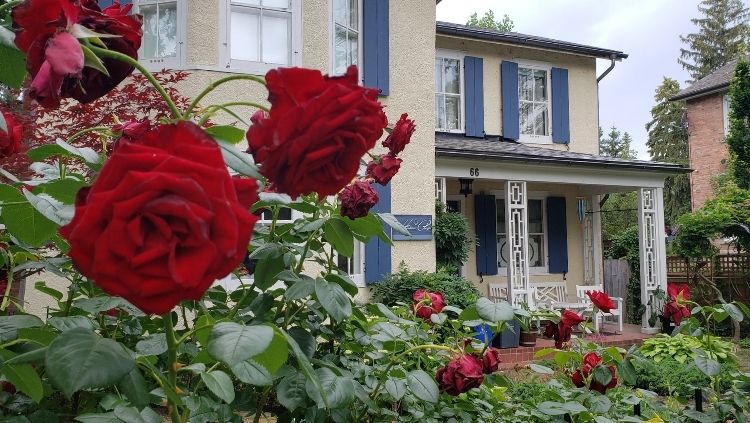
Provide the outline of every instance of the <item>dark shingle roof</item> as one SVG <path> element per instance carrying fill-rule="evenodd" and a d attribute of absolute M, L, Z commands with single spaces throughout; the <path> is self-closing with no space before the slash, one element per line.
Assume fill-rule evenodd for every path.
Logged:
<path fill-rule="evenodd" d="M 621 51 L 612 50 L 547 38 L 513 32 L 501 32 L 493 30 L 466 26 L 460 24 L 438 21 L 436 24 L 437 34 L 442 35 L 449 35 L 480 40 L 497 42 L 530 47 L 563 52 L 573 53 L 607 59 L 613 58 L 619 60 L 627 58 L 629 56 Z"/>
<path fill-rule="evenodd" d="M 472 138 L 459 134 L 436 132 L 435 137 L 436 141 L 435 148 L 437 156 L 479 159 L 489 159 L 502 161 L 525 162 L 543 164 L 574 165 L 578 166 L 634 169 L 675 173 L 686 173 L 692 171 L 689 168 L 676 164 L 638 160 L 630 160 L 566 151 L 562 151 L 503 140 L 498 137 L 483 139 Z"/>
<path fill-rule="evenodd" d="M 717 91 L 721 91 L 728 87 L 733 76 L 737 64 L 737 60 L 733 60 L 713 72 L 705 77 L 697 81 L 690 86 L 682 90 L 668 100 L 673 101 L 681 100 L 703 96 Z"/>

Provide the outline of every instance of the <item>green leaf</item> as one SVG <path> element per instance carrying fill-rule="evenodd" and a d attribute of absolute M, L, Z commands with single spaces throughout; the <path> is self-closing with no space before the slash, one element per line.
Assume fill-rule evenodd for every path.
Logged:
<path fill-rule="evenodd" d="M 612 374 L 609 367 L 602 364 L 598 364 L 594 369 L 593 375 L 593 379 L 602 385 L 606 386 L 611 382 L 612 378 Z"/>
<path fill-rule="evenodd" d="M 317 342 L 312 334 L 306 330 L 300 327 L 293 327 L 288 330 L 289 335 L 296 341 L 300 348 L 305 354 L 307 357 L 312 358 L 317 350 Z"/>
<path fill-rule="evenodd" d="M 62 300 L 64 294 L 61 292 L 52 288 L 48 287 L 44 281 L 36 281 L 35 284 L 35 290 L 39 291 L 51 296 L 58 301 Z"/>
<path fill-rule="evenodd" d="M 9 232 L 14 236 L 23 242 L 33 247 L 39 247 L 49 240 L 57 231 L 58 225 L 46 218 L 33 207 L 19 190 L 14 187 L 0 183 L 0 206 L 2 214 L 2 220 Z"/>
<path fill-rule="evenodd" d="M 307 397 L 306 390 L 306 378 L 300 373 L 296 373 L 283 378 L 279 384 L 277 390 L 277 399 L 280 404 L 290 411 L 293 411 L 306 402 Z"/>
<path fill-rule="evenodd" d="M 534 353 L 534 358 L 539 358 L 555 353 L 557 350 L 554 348 L 544 348 Z"/>
<path fill-rule="evenodd" d="M 65 317 L 50 317 L 48 320 L 48 324 L 60 331 L 63 332 L 76 328 L 83 328 L 92 331 L 97 327 L 90 318 L 83 316 L 69 316 Z"/>
<path fill-rule="evenodd" d="M 85 45 L 82 44 L 81 47 L 83 52 L 84 58 L 84 66 L 93 68 L 99 71 L 104 75 L 109 76 L 109 73 L 106 67 L 103 63 L 101 59 L 89 48 Z"/>
<path fill-rule="evenodd" d="M 31 315 L 15 315 L 11 316 L 0 316 L 0 341 L 7 341 L 16 339 L 18 329 L 43 326 L 44 324 L 38 317 Z"/>
<path fill-rule="evenodd" d="M 480 297 L 476 304 L 476 309 L 480 317 L 491 322 L 496 322 L 509 321 L 513 320 L 515 315 L 512 307 L 507 301 L 494 302 L 485 297 Z"/>
<path fill-rule="evenodd" d="M 422 370 L 416 370 L 408 373 L 406 377 L 409 388 L 416 397 L 421 400 L 432 403 L 437 403 L 439 396 L 439 389 L 433 377 Z"/>
<path fill-rule="evenodd" d="M 354 252 L 354 240 L 353 235 L 347 224 L 340 219 L 336 218 L 333 218 L 328 220 L 324 226 L 324 237 L 334 248 L 341 255 L 348 257 L 352 257 Z"/>
<path fill-rule="evenodd" d="M 144 356 L 158 356 L 168 351 L 168 347 L 165 333 L 157 333 L 137 342 L 135 347 L 137 355 Z"/>
<path fill-rule="evenodd" d="M 3 59 L 0 63 L 0 82 L 13 88 L 20 88 L 26 76 L 26 70 L 25 55 L 15 47 L 13 42 L 14 36 L 13 32 L 4 27 L 0 26 L 0 55 Z"/>
<path fill-rule="evenodd" d="M 274 330 L 271 326 L 261 325 L 247 326 L 232 322 L 222 322 L 213 326 L 208 343 L 208 352 L 215 358 L 231 366 L 255 356 L 265 351 L 272 342 L 274 335 Z"/>
<path fill-rule="evenodd" d="M 41 379 L 34 368 L 28 364 L 3 364 L 0 369 L 5 377 L 19 390 L 23 392 L 39 404 L 43 396 L 43 388 Z"/>
<path fill-rule="evenodd" d="M 339 284 L 349 295 L 353 296 L 358 295 L 359 289 L 355 283 L 347 275 L 343 275 L 332 273 L 325 275 L 326 280 Z"/>
<path fill-rule="evenodd" d="M 607 396 L 603 395 L 594 395 L 588 399 L 587 403 L 589 411 L 600 414 L 607 414 L 612 406 L 612 402 Z"/>
<path fill-rule="evenodd" d="M 254 274 L 254 283 L 257 288 L 261 290 L 265 290 L 271 287 L 277 280 L 276 276 L 284 269 L 284 262 L 282 257 L 275 257 L 277 258 L 259 260 L 256 266 Z"/>
<path fill-rule="evenodd" d="M 543 413 L 549 415 L 563 415 L 569 413 L 575 415 L 588 410 L 585 407 L 579 403 L 573 401 L 564 403 L 549 401 L 545 401 L 537 405 L 537 408 Z"/>
<path fill-rule="evenodd" d="M 34 186 L 34 192 L 47 194 L 56 199 L 66 204 L 74 204 L 76 194 L 82 187 L 87 186 L 85 182 L 74 179 L 61 179 Z"/>
<path fill-rule="evenodd" d="M 350 297 L 346 293 L 341 286 L 335 283 L 329 282 L 319 277 L 315 282 L 315 290 L 316 296 L 323 307 L 336 322 L 341 322 L 352 315 L 352 306 Z"/>
<path fill-rule="evenodd" d="M 724 303 L 726 304 L 722 304 L 722 306 L 726 312 L 730 315 L 732 319 L 738 322 L 739 322 L 743 321 L 744 317 L 744 316 L 741 310 L 735 305 L 731 303 Z"/>
<path fill-rule="evenodd" d="M 133 369 L 135 362 L 132 356 L 124 349 L 122 345 L 110 339 L 106 339 L 86 329 L 77 328 L 66 331 L 65 336 L 59 336 L 50 344 L 45 361 L 45 369 L 52 383 L 60 389 L 68 397 L 79 390 L 87 388 L 99 388 L 113 385 Z"/>
<path fill-rule="evenodd" d="M 259 180 L 263 178 L 260 174 L 252 156 L 240 150 L 233 145 L 222 141 L 217 141 L 217 143 L 221 149 L 222 154 L 225 164 L 230 168 L 239 173 Z"/>
<path fill-rule="evenodd" d="M 5 364 L 9 365 L 14 364 L 19 364 L 32 363 L 34 364 L 41 363 L 45 360 L 47 349 L 47 347 L 42 347 L 28 351 L 24 353 L 16 355 L 6 360 Z"/>
<path fill-rule="evenodd" d="M 340 219 L 349 226 L 354 236 L 359 240 L 366 243 L 372 236 L 376 236 L 388 244 L 392 244 L 392 242 L 384 230 L 382 221 L 376 217 L 374 213 L 368 213 L 368 215 L 363 217 L 352 220 L 353 219 Z"/>
<path fill-rule="evenodd" d="M 78 416 L 73 420 L 83 423 L 122 423 L 122 421 L 115 416 L 113 411 L 106 413 L 95 413 L 83 414 Z"/>
<path fill-rule="evenodd" d="M 282 331 L 283 332 L 290 348 L 297 360 L 300 369 L 305 376 L 307 381 L 305 389 L 307 390 L 307 383 L 311 383 L 317 390 L 319 395 L 327 405 L 327 400 L 325 396 L 325 391 L 312 366 L 309 360 L 297 343 L 288 333 Z"/>
<path fill-rule="evenodd" d="M 632 386 L 637 383 L 637 373 L 631 361 L 629 360 L 624 360 L 617 365 L 617 373 L 622 377 L 623 381 Z"/>
<path fill-rule="evenodd" d="M 235 397 L 235 391 L 230 377 L 225 373 L 219 370 L 216 370 L 211 372 L 201 373 L 201 377 L 207 388 L 218 397 L 223 400 L 228 404 L 233 402 Z"/>
<path fill-rule="evenodd" d="M 302 279 L 295 282 L 286 290 L 284 294 L 284 298 L 289 301 L 297 300 L 311 296 L 315 290 L 315 283 L 313 279 L 303 274 Z"/>
<path fill-rule="evenodd" d="M 343 407 L 349 405 L 354 398 L 354 389 L 351 377 L 338 376 L 334 371 L 328 368 L 320 368 L 315 370 L 318 379 L 323 389 L 322 390 L 326 397 L 325 401 L 321 396 L 321 393 L 314 384 L 309 381 L 306 384 L 306 389 L 307 395 L 317 403 L 320 408 L 326 407 L 332 409 Z"/>
<path fill-rule="evenodd" d="M 249 359 L 250 360 L 243 361 L 231 366 L 232 373 L 242 382 L 250 385 L 259 386 L 269 386 L 273 384 L 273 378 L 267 369 L 256 361 Z"/>
<path fill-rule="evenodd" d="M 237 144 L 245 139 L 245 131 L 239 128 L 229 125 L 216 125 L 204 129 L 210 136 L 216 140 L 231 144 Z"/>
<path fill-rule="evenodd" d="M 718 375 L 720 371 L 721 367 L 719 362 L 700 354 L 698 354 L 694 357 L 694 361 L 699 370 L 700 370 L 709 377 L 713 377 Z"/>
<path fill-rule="evenodd" d="M 403 235 L 408 236 L 412 236 L 408 230 L 404 225 L 400 223 L 394 215 L 390 213 L 378 213 L 378 216 L 387 224 L 393 229 Z"/>
<path fill-rule="evenodd" d="M 542 374 L 554 374 L 554 370 L 548 367 L 532 363 L 530 365 L 529 363 L 529 368 L 533 371 Z"/>
<path fill-rule="evenodd" d="M 274 328 L 274 335 L 271 342 L 265 351 L 255 356 L 253 360 L 261 365 L 273 375 L 287 362 L 289 354 L 287 341 L 279 329 Z"/>
<path fill-rule="evenodd" d="M 34 162 L 40 162 L 52 157 L 73 157 L 70 153 L 60 146 L 56 144 L 45 144 L 29 149 L 26 153 L 29 158 Z"/>
<path fill-rule="evenodd" d="M 402 378 L 395 378 L 389 377 L 386 381 L 384 385 L 385 390 L 397 401 L 400 401 L 407 391 L 406 380 Z"/>
<path fill-rule="evenodd" d="M 118 382 L 117 386 L 120 391 L 129 401 L 132 404 L 139 409 L 146 407 L 150 401 L 150 395 L 144 378 L 139 368 L 136 366 Z"/>
<path fill-rule="evenodd" d="M 61 139 L 57 139 L 56 144 L 69 153 L 73 156 L 82 159 L 86 164 L 101 165 L 101 158 L 97 152 L 91 148 L 87 147 L 79 148 L 72 145 L 68 143 Z"/>

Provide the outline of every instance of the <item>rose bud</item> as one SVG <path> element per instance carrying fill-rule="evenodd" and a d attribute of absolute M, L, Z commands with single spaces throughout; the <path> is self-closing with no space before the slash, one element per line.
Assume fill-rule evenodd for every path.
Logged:
<path fill-rule="evenodd" d="M 340 214 L 353 220 L 362 217 L 366 216 L 379 199 L 377 192 L 373 188 L 370 183 L 358 180 L 344 188 L 339 195 L 341 202 Z"/>
<path fill-rule="evenodd" d="M 450 361 L 446 366 L 437 371 L 436 377 L 440 390 L 452 396 L 456 396 L 473 388 L 481 386 L 484 377 L 482 364 L 474 355 L 462 355 L 461 357 Z"/>
<path fill-rule="evenodd" d="M 383 141 L 382 145 L 390 150 L 391 154 L 395 155 L 403 151 L 406 145 L 410 143 L 411 137 L 415 130 L 415 125 L 413 119 L 408 119 L 408 115 L 404 113 L 397 122 L 388 137 Z"/>

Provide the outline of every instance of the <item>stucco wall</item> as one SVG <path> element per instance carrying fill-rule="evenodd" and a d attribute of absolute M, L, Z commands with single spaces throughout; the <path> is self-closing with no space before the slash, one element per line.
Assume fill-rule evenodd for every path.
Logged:
<path fill-rule="evenodd" d="M 687 114 L 689 137 L 689 157 L 690 167 L 695 170 L 690 174 L 691 184 L 691 201 L 693 211 L 701 208 L 705 201 L 715 196 L 711 179 L 727 170 L 727 162 L 729 155 L 725 141 L 723 100 L 724 92 L 691 100 L 687 102 Z"/>
<path fill-rule="evenodd" d="M 436 48 L 459 52 L 460 54 L 483 58 L 485 132 L 489 135 L 502 135 L 500 62 L 504 60 L 541 62 L 554 66 L 568 69 L 570 105 L 570 121 L 571 141 L 569 145 L 553 144 L 543 144 L 544 147 L 593 154 L 598 154 L 598 112 L 597 105 L 598 99 L 596 77 L 596 64 L 594 58 L 493 43 L 476 41 L 437 35 Z"/>

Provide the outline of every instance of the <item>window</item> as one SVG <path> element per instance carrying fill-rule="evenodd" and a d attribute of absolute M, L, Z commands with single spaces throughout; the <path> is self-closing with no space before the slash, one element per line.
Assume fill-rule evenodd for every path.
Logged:
<path fill-rule="evenodd" d="M 445 205 L 446 199 L 446 179 L 441 177 L 437 177 L 439 178 L 435 178 L 435 201 Z"/>
<path fill-rule="evenodd" d="M 299 215 L 293 215 L 294 212 L 291 208 L 285 207 L 279 209 L 277 223 L 289 223 L 296 219 Z M 270 224 L 273 220 L 273 213 L 269 210 L 265 209 L 260 213 L 259 218 L 258 224 Z"/>
<path fill-rule="evenodd" d="M 347 274 L 358 287 L 365 287 L 364 273 L 363 269 L 364 245 L 362 242 L 355 240 L 354 253 L 352 257 L 346 257 L 342 255 L 336 254 L 335 260 L 336 262 L 336 267 L 341 271 Z"/>
<path fill-rule="evenodd" d="M 338 75 L 344 74 L 350 65 L 357 65 L 361 62 L 360 55 L 361 50 L 360 21 L 361 0 L 333 0 L 333 21 L 332 35 L 333 43 L 332 50 L 333 66 L 332 73 Z"/>
<path fill-rule="evenodd" d="M 156 70 L 167 68 L 177 68 L 182 65 L 183 33 L 185 28 L 184 11 L 180 1 L 140 0 L 136 3 L 138 13 L 143 16 L 143 33 L 142 44 L 139 54 L 139 58 L 149 68 Z"/>
<path fill-rule="evenodd" d="M 227 68 L 262 74 L 274 67 L 297 65 L 301 41 L 301 0 L 225 0 L 228 6 L 226 13 L 228 23 L 224 41 L 226 48 L 224 55 Z"/>
<path fill-rule="evenodd" d="M 549 88 L 550 84 L 550 69 L 533 66 L 519 66 L 518 72 L 519 84 L 519 123 L 521 139 L 528 142 L 551 142 L 550 135 L 551 117 Z"/>
<path fill-rule="evenodd" d="M 544 211 L 544 200 L 540 199 L 529 199 L 527 205 L 528 227 L 528 252 L 529 268 L 539 271 L 546 271 L 546 228 L 546 217 Z M 498 266 L 503 268 L 507 267 L 508 260 L 509 248 L 507 241 L 506 222 L 506 208 L 504 199 L 496 199 L 497 220 Z"/>
<path fill-rule="evenodd" d="M 460 58 L 444 57 L 436 57 L 435 62 L 435 85 L 436 89 L 435 102 L 436 130 L 445 131 L 459 132 L 463 131 L 462 118 L 462 93 L 461 62 Z"/>

